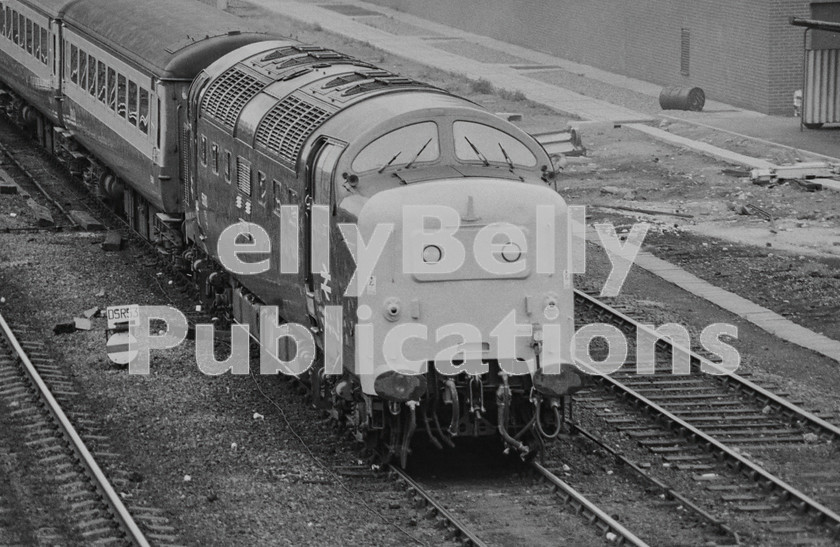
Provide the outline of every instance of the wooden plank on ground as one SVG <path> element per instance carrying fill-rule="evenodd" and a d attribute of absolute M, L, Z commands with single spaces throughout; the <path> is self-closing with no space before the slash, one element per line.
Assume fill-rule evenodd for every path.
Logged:
<path fill-rule="evenodd" d="M 88 213 L 84 211 L 72 210 L 69 214 L 82 229 L 89 231 L 100 231 L 105 229 L 105 226 L 95 219 Z"/>
<path fill-rule="evenodd" d="M 54 226 L 55 224 L 50 211 L 47 207 L 39 204 L 32 199 L 28 199 L 27 202 L 28 206 L 32 209 L 36 217 L 37 226 L 46 227 Z"/>

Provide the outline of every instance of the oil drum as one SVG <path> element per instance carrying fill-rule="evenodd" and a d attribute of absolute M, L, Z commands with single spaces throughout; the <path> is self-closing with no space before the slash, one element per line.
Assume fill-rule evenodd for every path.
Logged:
<path fill-rule="evenodd" d="M 682 110 L 701 111 L 705 103 L 705 95 L 702 89 L 697 87 L 690 88 L 674 87 L 666 87 L 661 92 L 659 96 L 659 104 L 663 110 Z"/>

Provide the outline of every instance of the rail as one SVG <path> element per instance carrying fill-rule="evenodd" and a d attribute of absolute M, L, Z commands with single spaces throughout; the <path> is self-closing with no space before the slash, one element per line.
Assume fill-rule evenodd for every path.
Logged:
<path fill-rule="evenodd" d="M 392 465 L 389 469 L 395 474 L 411 489 L 418 494 L 423 497 L 426 502 L 433 507 L 436 512 L 444 519 L 457 529 L 458 533 L 462 536 L 462 543 L 476 547 L 487 547 L 487 544 L 477 536 L 464 524 L 448 510 L 439 503 L 418 483 L 408 475 L 405 471 L 398 467 Z"/>
<path fill-rule="evenodd" d="M 36 388 L 39 396 L 53 417 L 89 475 L 97 489 L 110 508 L 114 517 L 132 543 L 141 547 L 149 547 L 149 543 L 96 462 L 72 424 L 30 360 L 3 316 L 0 314 L 0 329 L 17 355 L 25 372 Z"/>
<path fill-rule="evenodd" d="M 721 459 L 762 485 L 768 491 L 777 491 L 799 511 L 803 513 L 809 513 L 822 523 L 827 525 L 835 535 L 840 533 L 840 516 L 821 504 L 744 457 L 713 437 L 687 422 L 623 383 L 607 375 L 601 375 L 596 379 L 613 391 L 663 418 L 699 444 L 708 452 L 714 452 Z M 793 414 L 832 435 L 835 439 L 840 437 L 840 429 L 791 403 L 735 374 L 727 374 L 726 378 L 738 384 L 738 389 L 751 392 L 768 400 L 772 404 L 784 410 L 787 415 Z M 577 290 L 575 297 L 585 299 L 586 304 L 611 314 L 625 325 L 643 330 L 653 336 L 658 337 L 654 331 L 608 305 L 595 299 Z M 711 361 L 667 339 L 659 339 L 673 350 L 687 352 L 691 357 L 692 365 L 700 365 L 721 375 L 727 373 Z"/>

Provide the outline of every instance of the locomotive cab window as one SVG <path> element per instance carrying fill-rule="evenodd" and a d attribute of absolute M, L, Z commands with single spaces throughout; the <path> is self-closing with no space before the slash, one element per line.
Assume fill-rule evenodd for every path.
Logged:
<path fill-rule="evenodd" d="M 357 172 L 363 172 L 376 169 L 381 171 L 388 167 L 409 166 L 424 162 L 429 162 L 437 160 L 439 156 L 439 142 L 437 125 L 433 122 L 422 122 L 399 128 L 384 135 L 369 143 L 356 157 L 352 163 L 352 169 Z"/>
<path fill-rule="evenodd" d="M 528 167 L 536 166 L 537 161 L 535 156 L 523 143 L 512 136 L 497 129 L 480 123 L 461 121 L 456 121 L 453 125 L 456 157 L 460 160 L 467 162 L 497 163 L 518 165 Z"/>

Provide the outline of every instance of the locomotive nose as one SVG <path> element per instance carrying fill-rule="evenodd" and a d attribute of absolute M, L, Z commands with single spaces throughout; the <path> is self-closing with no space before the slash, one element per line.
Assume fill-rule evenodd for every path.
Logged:
<path fill-rule="evenodd" d="M 543 186 L 503 180 L 476 178 L 438 181 L 405 186 L 376 194 L 364 205 L 357 220 L 363 241 L 370 242 L 377 230 L 391 234 L 368 279 L 358 299 L 359 311 L 356 363 L 364 392 L 397 400 L 400 394 L 424 392 L 426 385 L 409 386 L 404 378 L 426 372 L 430 364 L 443 374 L 484 373 L 488 360 L 496 360 L 511 374 L 533 373 L 540 357 L 551 362 L 571 363 L 569 341 L 573 329 L 571 284 L 567 266 L 566 205 L 560 196 Z M 543 344 L 542 335 L 550 336 L 553 344 Z"/>

